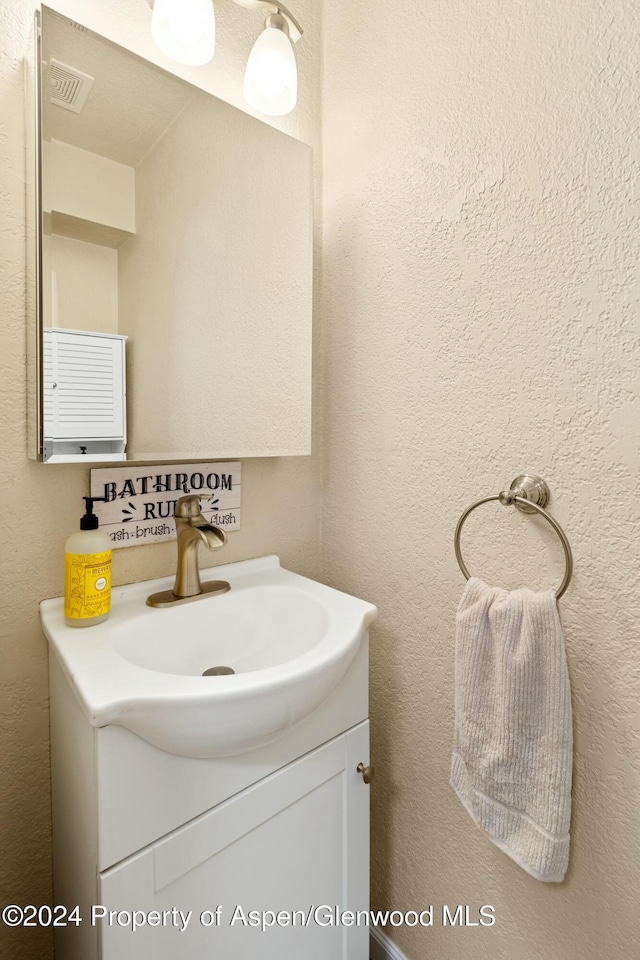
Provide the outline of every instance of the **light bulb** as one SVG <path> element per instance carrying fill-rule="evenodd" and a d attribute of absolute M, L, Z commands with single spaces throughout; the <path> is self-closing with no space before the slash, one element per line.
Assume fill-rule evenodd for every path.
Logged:
<path fill-rule="evenodd" d="M 295 57 L 284 18 L 278 15 L 271 15 L 266 21 L 265 28 L 256 41 L 249 56 L 246 67 L 243 89 L 245 99 L 254 108 L 265 115 L 280 116 L 288 113 L 295 107 L 297 98 L 297 70 Z"/>
<path fill-rule="evenodd" d="M 161 51 L 178 62 L 189 65 L 203 65 L 212 59 L 215 46 L 215 15 L 212 0 L 155 0 L 153 8 L 151 30 L 154 41 Z"/>

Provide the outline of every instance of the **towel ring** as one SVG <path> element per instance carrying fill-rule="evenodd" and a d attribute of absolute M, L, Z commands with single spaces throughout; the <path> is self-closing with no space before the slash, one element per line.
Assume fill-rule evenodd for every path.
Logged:
<path fill-rule="evenodd" d="M 469 580 L 471 576 L 463 560 L 460 545 L 460 536 L 463 525 L 468 516 L 478 507 L 488 502 L 497 501 L 504 505 L 513 505 L 522 512 L 539 514 L 550 524 L 560 539 L 564 552 L 566 567 L 564 577 L 556 593 L 557 600 L 564 594 L 571 580 L 573 569 L 573 561 L 571 548 L 565 533 L 557 522 L 544 508 L 549 499 L 549 489 L 545 481 L 534 475 L 521 475 L 514 480 L 508 490 L 502 491 L 499 495 L 486 497 L 475 502 L 464 511 L 457 524 L 454 539 L 454 546 L 457 561 L 465 579 Z"/>

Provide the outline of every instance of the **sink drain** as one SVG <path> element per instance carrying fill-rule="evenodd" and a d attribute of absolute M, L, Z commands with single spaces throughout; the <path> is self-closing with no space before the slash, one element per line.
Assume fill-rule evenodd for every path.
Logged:
<path fill-rule="evenodd" d="M 235 670 L 230 667 L 226 666 L 216 666 L 207 669 L 203 672 L 202 676 L 214 676 L 231 675 L 235 674 Z"/>

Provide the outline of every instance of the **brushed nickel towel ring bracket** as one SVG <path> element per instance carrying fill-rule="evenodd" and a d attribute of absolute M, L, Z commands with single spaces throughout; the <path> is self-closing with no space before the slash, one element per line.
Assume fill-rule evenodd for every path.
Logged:
<path fill-rule="evenodd" d="M 470 513 L 483 504 L 497 500 L 504 506 L 513 505 L 522 512 L 531 514 L 538 513 L 550 524 L 560 539 L 564 552 L 566 568 L 562 582 L 556 592 L 556 598 L 560 599 L 566 590 L 571 580 L 573 569 L 573 561 L 571 548 L 565 533 L 555 519 L 544 509 L 550 498 L 549 488 L 545 481 L 536 475 L 520 475 L 511 483 L 510 488 L 503 491 L 498 495 L 483 498 L 475 502 L 464 511 L 457 524 L 454 539 L 454 545 L 457 562 L 467 581 L 471 576 L 463 560 L 460 544 L 460 536 L 463 525 Z"/>

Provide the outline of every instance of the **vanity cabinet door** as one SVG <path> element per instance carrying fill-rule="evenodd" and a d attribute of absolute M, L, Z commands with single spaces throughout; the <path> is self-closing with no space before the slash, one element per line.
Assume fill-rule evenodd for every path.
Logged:
<path fill-rule="evenodd" d="M 100 876 L 100 901 L 108 910 L 121 911 L 122 926 L 102 920 L 102 960 L 214 960 L 368 960 L 369 929 L 364 923 L 349 926 L 349 916 L 336 923 L 336 911 L 368 911 L 369 855 L 369 789 L 356 769 L 359 762 L 368 763 L 368 721 L 252 786 Z M 128 930 L 126 911 L 159 911 L 159 926 L 143 925 L 134 934 Z"/>

